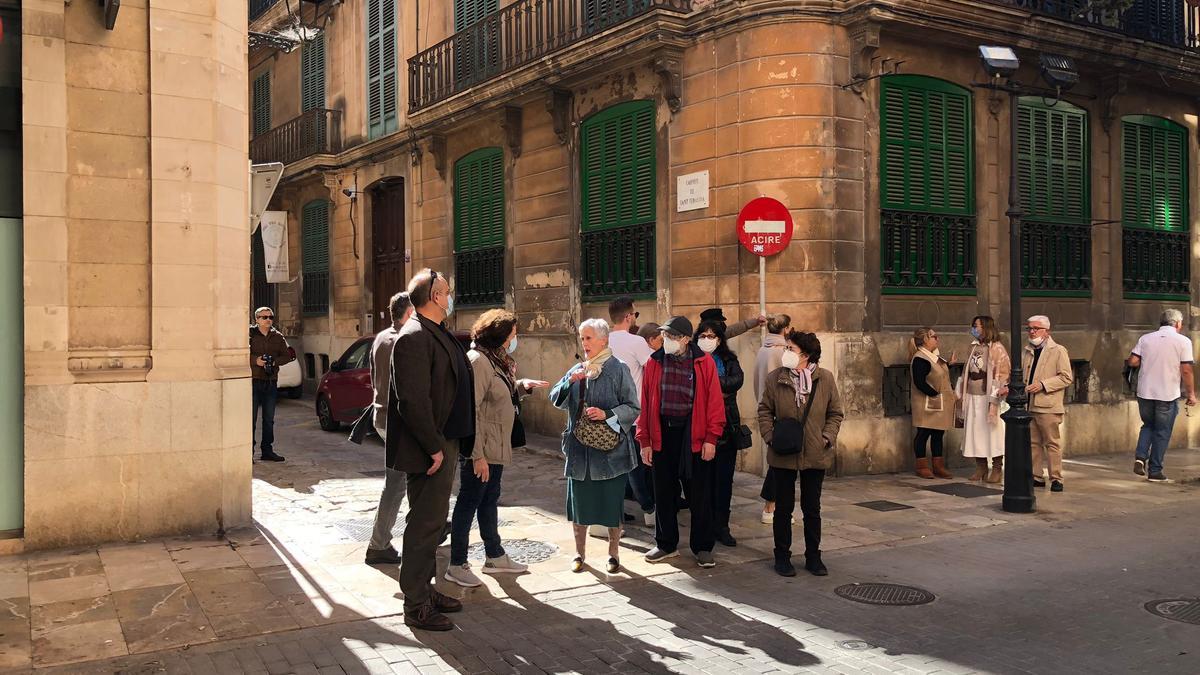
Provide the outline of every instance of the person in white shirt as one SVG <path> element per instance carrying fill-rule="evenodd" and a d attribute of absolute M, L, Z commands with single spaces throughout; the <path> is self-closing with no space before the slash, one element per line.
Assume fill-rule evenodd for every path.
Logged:
<path fill-rule="evenodd" d="M 1183 324 L 1183 314 L 1177 309 L 1167 309 L 1162 313 L 1159 330 L 1142 336 L 1126 361 L 1131 368 L 1139 368 L 1137 389 L 1136 393 L 1140 417 L 1143 423 L 1139 436 L 1135 453 L 1135 474 L 1146 475 L 1150 482 L 1163 482 L 1167 480 L 1162 472 L 1163 462 L 1178 411 L 1177 401 L 1186 390 L 1186 405 L 1193 406 L 1197 403 L 1193 374 L 1194 351 L 1191 340 L 1180 334 Z"/>
<path fill-rule="evenodd" d="M 621 296 L 611 301 L 608 308 L 611 327 L 609 335 L 609 347 L 614 357 L 623 362 L 628 368 L 632 377 L 639 401 L 641 398 L 643 368 L 653 352 L 645 339 L 630 331 L 639 315 L 635 307 L 635 300 L 629 296 Z M 638 457 L 638 464 L 628 475 L 629 486 L 643 511 L 643 521 L 648 526 L 653 525 L 655 508 L 654 491 L 648 470 Z M 607 537 L 607 531 L 602 536 Z"/>

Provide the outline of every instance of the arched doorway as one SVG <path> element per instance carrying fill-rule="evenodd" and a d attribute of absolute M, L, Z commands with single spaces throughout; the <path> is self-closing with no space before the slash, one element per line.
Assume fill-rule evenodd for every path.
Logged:
<path fill-rule="evenodd" d="M 391 296 L 406 287 L 405 202 L 404 181 L 400 178 L 387 178 L 370 188 L 372 227 L 372 312 L 372 329 L 377 332 L 388 325 L 388 304 Z"/>

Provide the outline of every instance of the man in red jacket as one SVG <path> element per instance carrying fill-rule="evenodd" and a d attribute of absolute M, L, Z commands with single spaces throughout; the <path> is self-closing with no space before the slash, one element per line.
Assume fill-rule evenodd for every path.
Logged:
<path fill-rule="evenodd" d="M 686 317 L 674 316 L 662 325 L 663 346 L 652 354 L 644 368 L 641 398 L 642 410 L 636 426 L 643 462 L 653 468 L 656 509 L 656 546 L 645 556 L 648 562 L 656 563 L 678 556 L 678 485 L 681 478 L 690 478 L 689 498 L 691 518 L 690 546 L 700 567 L 715 567 L 712 551 L 715 543 L 714 492 L 716 442 L 723 433 L 725 422 L 724 404 L 713 358 L 689 342 L 693 327 Z"/>

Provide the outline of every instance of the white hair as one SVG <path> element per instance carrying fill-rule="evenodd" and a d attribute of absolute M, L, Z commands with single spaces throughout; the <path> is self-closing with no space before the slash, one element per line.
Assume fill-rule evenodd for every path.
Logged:
<path fill-rule="evenodd" d="M 1162 312 L 1160 322 L 1160 326 L 1180 324 L 1183 322 L 1183 314 L 1177 309 L 1167 309 Z"/>
<path fill-rule="evenodd" d="M 1050 319 L 1044 315 L 1035 315 L 1028 318 L 1027 325 L 1047 328 L 1049 330 L 1051 326 Z"/>
<path fill-rule="evenodd" d="M 608 338 L 610 331 L 610 327 L 607 321 L 601 318 L 592 318 L 581 322 L 578 327 L 578 331 L 581 335 L 584 329 L 591 329 L 597 338 L 604 339 Z"/>

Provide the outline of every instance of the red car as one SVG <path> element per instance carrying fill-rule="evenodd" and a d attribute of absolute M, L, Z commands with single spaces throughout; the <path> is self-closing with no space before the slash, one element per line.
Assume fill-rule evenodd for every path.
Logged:
<path fill-rule="evenodd" d="M 315 405 L 320 427 L 327 431 L 338 431 L 342 424 L 353 424 L 373 401 L 373 392 L 370 371 L 371 347 L 375 336 L 367 336 L 358 339 L 331 365 L 329 370 L 322 378 L 318 386 Z M 469 349 L 471 341 L 467 331 L 455 331 L 454 336 L 465 349 Z"/>

